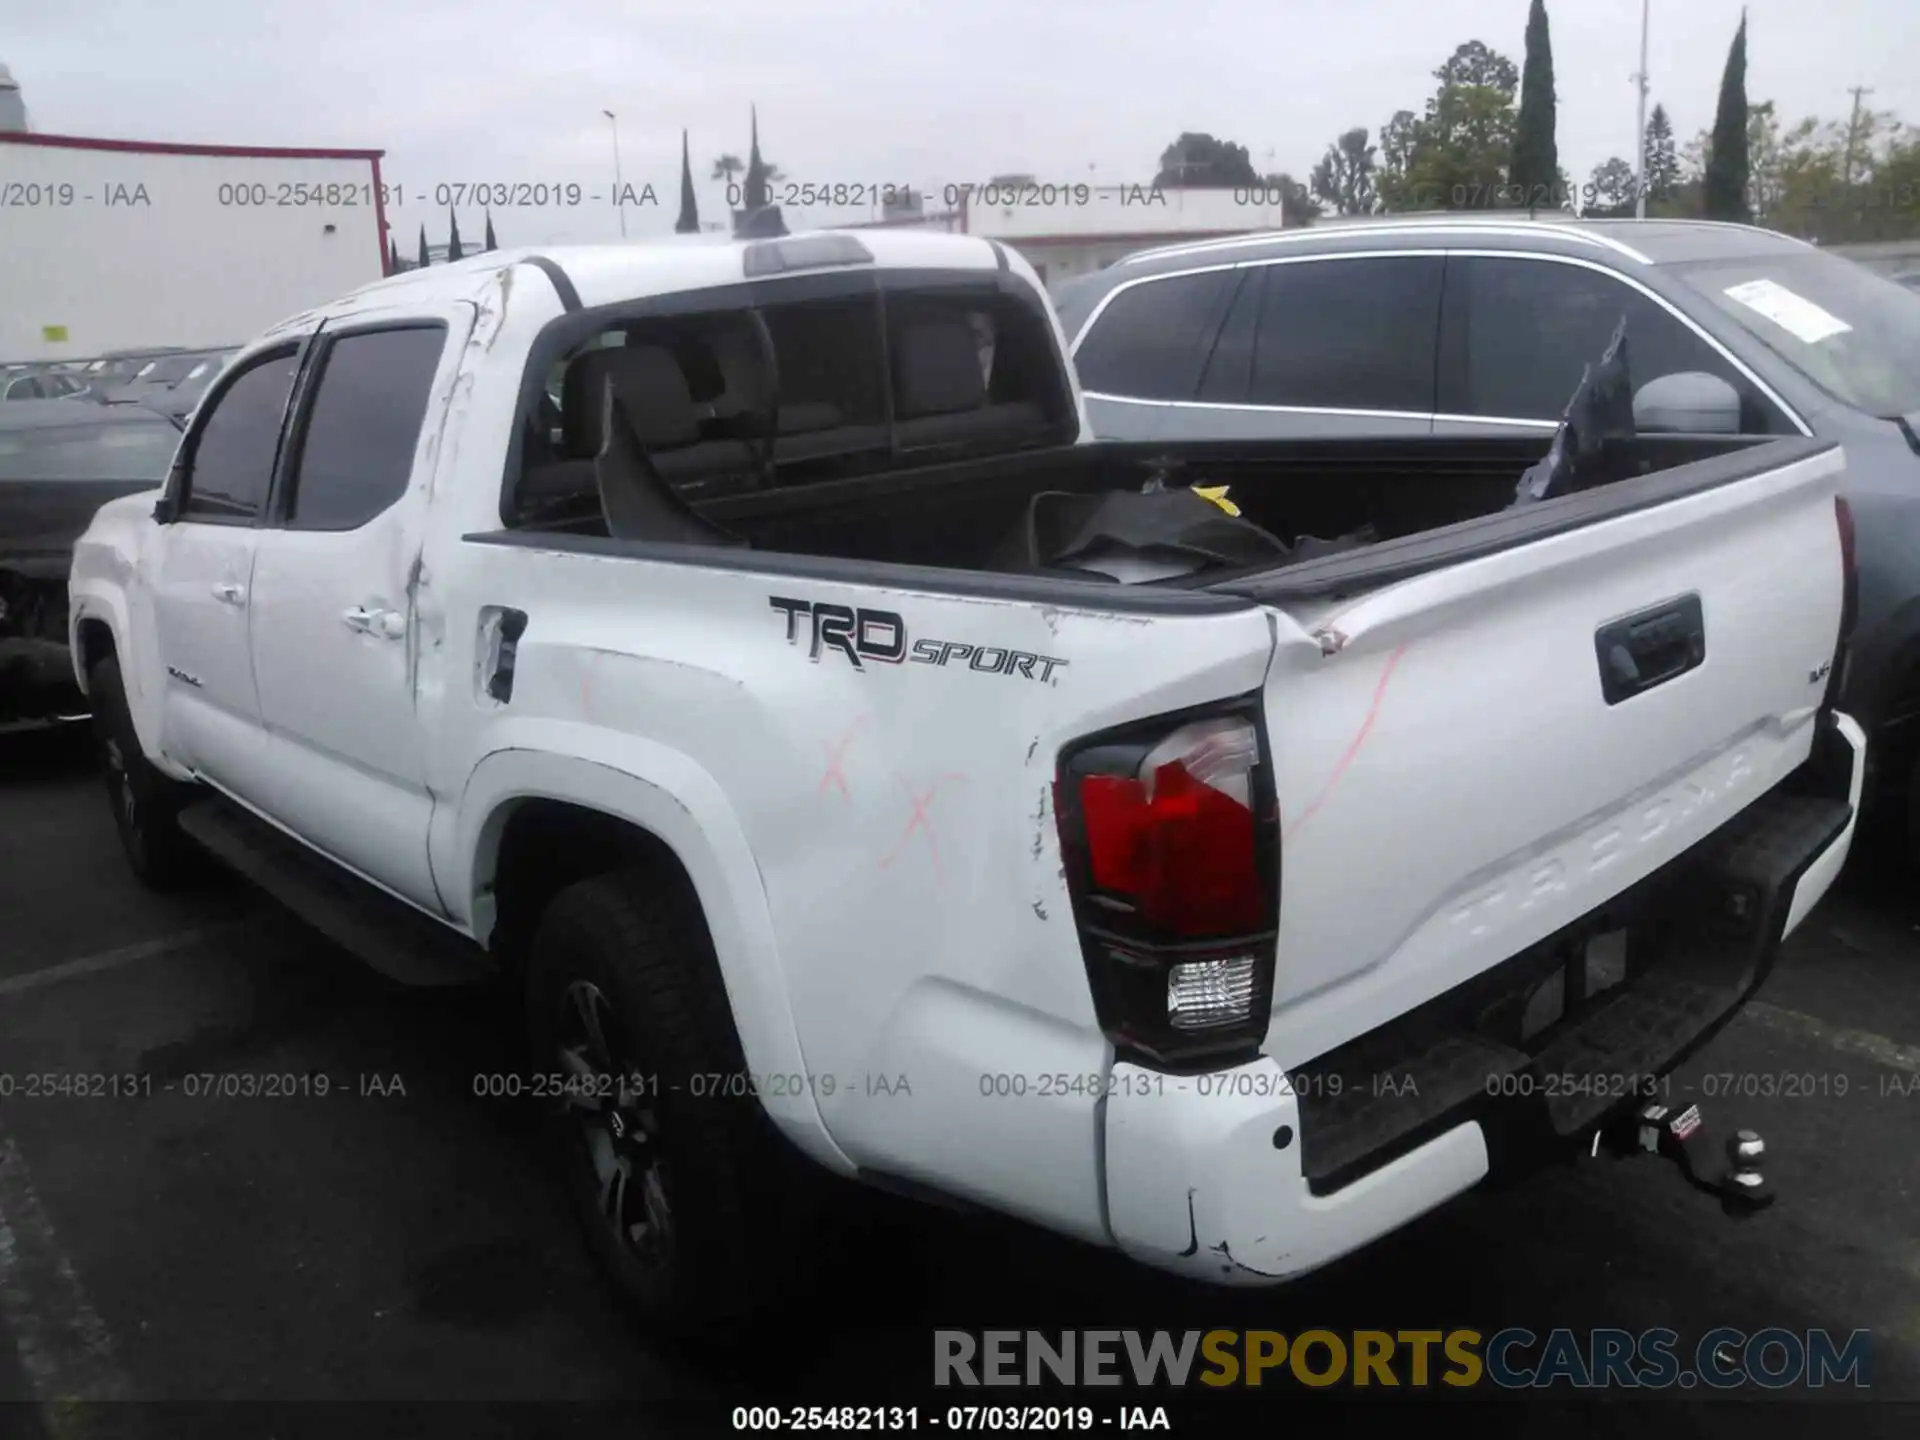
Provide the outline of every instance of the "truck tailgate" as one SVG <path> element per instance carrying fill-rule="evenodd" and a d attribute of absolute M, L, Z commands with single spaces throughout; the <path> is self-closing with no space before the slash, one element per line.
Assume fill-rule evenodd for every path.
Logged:
<path fill-rule="evenodd" d="M 1278 643 L 1264 693 L 1282 825 L 1281 925 L 1267 1051 L 1285 1067 L 1313 1058 L 1543 940 L 1677 857 L 1777 784 L 1808 757 L 1842 618 L 1843 563 L 1834 507 L 1844 456 L 1834 448 L 1768 465 L 1756 450 L 1757 473 L 1405 578 L 1356 599 L 1293 601 L 1273 610 Z"/>

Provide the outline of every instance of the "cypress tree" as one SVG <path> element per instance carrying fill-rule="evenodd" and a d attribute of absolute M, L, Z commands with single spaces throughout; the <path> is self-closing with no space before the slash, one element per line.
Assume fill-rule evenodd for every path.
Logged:
<path fill-rule="evenodd" d="M 744 185 L 744 201 L 742 209 L 749 212 L 762 208 L 769 203 L 767 170 L 760 153 L 757 134 L 757 106 L 751 111 L 751 147 Z"/>
<path fill-rule="evenodd" d="M 1532 0 L 1527 26 L 1522 84 L 1509 177 L 1513 203 L 1533 208 L 1558 208 L 1564 197 L 1559 194 L 1559 168 L 1556 139 L 1556 103 L 1549 24 L 1543 0 Z"/>
<path fill-rule="evenodd" d="M 1745 86 L 1747 35 L 1745 10 L 1726 60 L 1704 179 L 1704 206 L 1706 218 L 1747 223 L 1751 220 L 1748 198 L 1750 172 L 1748 142 L 1748 105 Z"/>
<path fill-rule="evenodd" d="M 447 256 L 449 263 L 457 262 L 463 258 L 464 254 L 459 235 L 456 216 L 450 207 L 449 213 L 450 223 L 450 237 Z"/>
<path fill-rule="evenodd" d="M 696 199 L 691 172 L 687 131 L 683 128 L 683 155 L 680 206 L 680 211 L 675 227 L 676 233 L 696 233 L 699 229 Z"/>
<path fill-rule="evenodd" d="M 493 251 L 498 248 L 491 222 L 490 207 L 486 213 L 483 251 Z"/>
<path fill-rule="evenodd" d="M 419 236 L 417 263 L 417 268 L 426 268 L 430 263 L 430 258 L 427 240 L 424 228 L 424 223 L 421 224 Z"/>

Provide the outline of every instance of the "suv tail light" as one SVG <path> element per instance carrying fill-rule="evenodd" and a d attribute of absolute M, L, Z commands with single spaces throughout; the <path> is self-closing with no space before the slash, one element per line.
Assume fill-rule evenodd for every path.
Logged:
<path fill-rule="evenodd" d="M 1166 717 L 1093 736 L 1063 754 L 1055 787 L 1055 806 L 1081 945 L 1101 1026 L 1117 1048 L 1170 1063 L 1255 1050 L 1265 1033 L 1273 982 L 1279 898 L 1279 825 L 1257 698 L 1224 707 Z"/>

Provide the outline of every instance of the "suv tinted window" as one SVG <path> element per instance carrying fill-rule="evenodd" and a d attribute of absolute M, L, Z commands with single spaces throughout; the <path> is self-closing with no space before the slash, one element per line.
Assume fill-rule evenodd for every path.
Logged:
<path fill-rule="evenodd" d="M 354 530 L 395 503 L 408 485 L 431 387 L 444 343 L 445 328 L 435 325 L 345 335 L 331 342 L 323 356 L 292 479 L 293 498 L 288 523 L 291 528 L 315 530 Z"/>
<path fill-rule="evenodd" d="M 290 348 L 254 362 L 218 397 L 196 439 L 182 516 L 202 520 L 246 520 L 259 514 L 265 502 L 286 406 L 296 368 L 296 353 Z"/>
<path fill-rule="evenodd" d="M 1101 313 L 1074 358 L 1084 390 L 1140 399 L 1191 400 L 1197 387 L 1202 341 L 1212 330 L 1218 303 L 1235 272 L 1218 271 L 1144 281 L 1116 293 Z"/>
<path fill-rule="evenodd" d="M 1434 362 L 1444 261 L 1438 255 L 1306 261 L 1267 267 L 1247 404 L 1399 411 L 1425 415 L 1434 409 Z M 1253 301 L 1250 288 L 1239 303 Z"/>
<path fill-rule="evenodd" d="M 1709 373 L 1730 383 L 1743 395 L 1742 429 L 1749 433 L 1789 433 L 1787 419 L 1717 352 L 1664 307 L 1617 278 L 1582 266 L 1545 260 L 1458 257 L 1448 272 L 1445 352 L 1441 369 L 1439 409 L 1442 413 L 1550 421 L 1559 419 L 1588 365 L 1598 361 L 1616 325 L 1626 317 L 1628 372 L 1635 389 L 1660 376 L 1689 371 Z"/>

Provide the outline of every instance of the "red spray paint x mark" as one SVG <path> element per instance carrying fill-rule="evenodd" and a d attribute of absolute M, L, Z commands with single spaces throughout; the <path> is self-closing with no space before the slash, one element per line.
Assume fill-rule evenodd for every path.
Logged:
<path fill-rule="evenodd" d="M 949 782 L 965 782 L 966 776 L 958 774 L 943 775 L 923 793 L 916 795 L 904 777 L 896 774 L 896 778 L 909 797 L 913 807 L 913 813 L 903 834 L 892 852 L 880 861 L 881 868 L 887 868 L 903 853 L 916 830 L 923 831 L 932 859 L 937 880 L 944 880 L 942 863 L 936 837 L 928 811 L 928 807 L 941 786 Z"/>
<path fill-rule="evenodd" d="M 1290 840 L 1321 808 L 1331 796 L 1366 741 L 1377 718 L 1392 674 L 1407 648 L 1404 643 L 1390 654 L 1381 672 L 1368 710 L 1357 732 L 1338 761 L 1319 795 L 1300 813 L 1286 830 L 1284 838 Z"/>
<path fill-rule="evenodd" d="M 850 795 L 842 767 L 845 753 L 858 733 L 872 718 L 868 715 L 862 715 L 851 724 L 837 742 L 821 742 L 828 755 L 828 766 L 819 786 L 819 791 L 824 794 L 830 787 L 837 787 L 843 796 L 850 800 Z"/>

